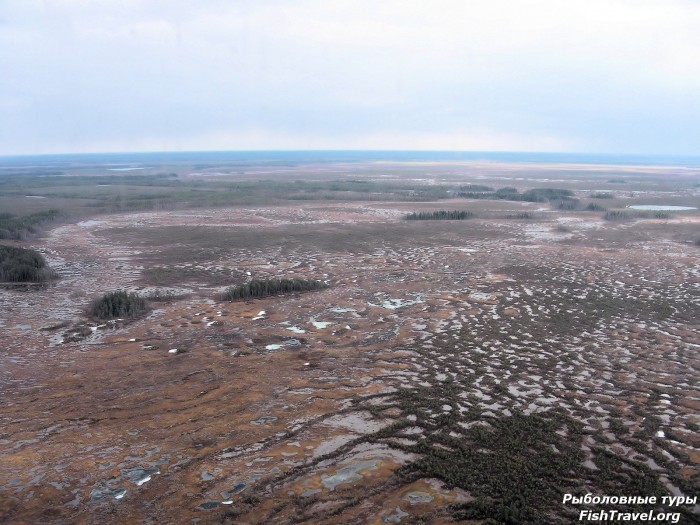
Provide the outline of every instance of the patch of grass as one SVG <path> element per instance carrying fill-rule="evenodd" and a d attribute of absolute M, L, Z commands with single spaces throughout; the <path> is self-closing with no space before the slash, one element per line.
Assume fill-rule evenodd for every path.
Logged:
<path fill-rule="evenodd" d="M 57 277 L 56 273 L 50 269 L 42 255 L 34 250 L 0 245 L 0 281 L 5 282 L 20 283 L 24 282 L 29 283 L 42 283 Z"/>
<path fill-rule="evenodd" d="M 129 293 L 121 290 L 114 292 L 110 292 L 95 300 L 89 306 L 89 313 L 94 317 L 101 320 L 106 320 L 119 318 L 126 319 L 131 319 L 139 317 L 146 313 L 148 309 L 147 301 L 142 297 L 135 293 Z"/>

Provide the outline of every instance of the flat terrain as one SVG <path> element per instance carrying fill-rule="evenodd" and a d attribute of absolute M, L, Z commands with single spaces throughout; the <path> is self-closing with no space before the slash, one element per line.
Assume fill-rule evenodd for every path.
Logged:
<path fill-rule="evenodd" d="M 124 188 L 154 180 L 161 166 L 139 182 L 120 175 L 112 182 L 95 166 L 35 183 L 26 213 L 55 209 L 66 211 L 61 222 L 45 224 L 45 234 L 6 242 L 39 250 L 61 278 L 49 287 L 0 289 L 0 397 L 0 523 L 332 523 L 486 523 L 571 523 L 586 506 L 562 504 L 563 494 L 694 496 L 700 495 L 700 215 L 698 209 L 610 221 L 583 206 L 594 201 L 613 211 L 637 204 L 700 206 L 700 170 L 679 168 L 455 162 L 451 163 L 335 163 L 290 166 L 174 167 L 157 199 L 130 198 Z M 148 315 L 138 320 L 93 321 L 84 313 L 92 298 L 114 290 L 172 292 L 172 300 L 152 303 Z M 331 285 L 325 290 L 233 302 L 218 300 L 223 288 L 254 278 L 321 278 Z M 582 204 L 576 210 L 561 209 L 555 203 L 462 198 L 457 194 L 469 185 L 569 189 Z M 0 212 L 20 213 L 18 175 L 0 180 Z M 405 221 L 408 212 L 463 209 L 476 215 L 468 220 Z M 643 505 L 637 509 L 682 512 L 681 523 L 698 522 L 700 506 Z M 272 183 L 256 183 L 266 172 Z"/>

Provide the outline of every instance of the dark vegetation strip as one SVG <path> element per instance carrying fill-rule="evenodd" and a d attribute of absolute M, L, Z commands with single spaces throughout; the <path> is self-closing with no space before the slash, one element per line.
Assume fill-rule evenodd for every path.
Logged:
<path fill-rule="evenodd" d="M 460 192 L 461 191 L 486 192 L 491 192 L 496 190 L 491 187 L 485 185 L 473 184 L 466 184 L 468 185 L 463 185 L 459 187 Z"/>
<path fill-rule="evenodd" d="M 42 283 L 57 277 L 56 273 L 48 266 L 43 256 L 34 250 L 0 245 L 0 282 L 25 283 Z"/>
<path fill-rule="evenodd" d="M 512 214 L 508 214 L 504 217 L 507 219 L 530 220 L 536 219 L 537 215 L 531 212 L 520 212 L 518 213 Z"/>
<path fill-rule="evenodd" d="M 607 208 L 597 203 L 589 203 L 585 208 L 586 211 L 593 211 L 602 212 L 607 211 Z"/>
<path fill-rule="evenodd" d="M 262 280 L 254 279 L 244 284 L 230 287 L 223 292 L 221 299 L 230 301 L 253 298 L 258 298 L 288 293 L 318 290 L 327 288 L 329 285 L 322 281 L 297 278 L 292 279 L 272 279 Z"/>
<path fill-rule="evenodd" d="M 656 219 L 667 219 L 671 216 L 666 212 L 660 211 L 651 212 L 643 211 L 610 210 L 604 214 L 603 219 L 608 221 L 619 222 L 635 219 L 647 219 L 651 218 Z"/>
<path fill-rule="evenodd" d="M 452 211 L 440 210 L 441 211 L 425 212 L 416 212 L 405 215 L 405 220 L 463 220 L 475 217 L 474 213 L 467 211 L 458 211 L 456 210 Z"/>
<path fill-rule="evenodd" d="M 381 182 L 365 180 L 289 181 L 265 180 L 215 180 L 178 178 L 175 174 L 167 173 L 149 175 L 79 176 L 47 176 L 43 174 L 17 173 L 13 174 L 0 174 L 0 196 L 24 199 L 28 193 L 49 199 L 45 204 L 51 206 L 51 199 L 72 200 L 64 211 L 73 214 L 81 212 L 106 212 L 213 207 L 301 200 L 336 200 L 347 201 L 366 200 L 427 201 L 454 197 L 459 185 L 428 185 L 397 182 Z"/>
<path fill-rule="evenodd" d="M 499 200 L 537 202 L 546 202 L 551 200 L 564 199 L 570 199 L 575 195 L 571 190 L 555 188 L 534 188 L 521 193 L 514 187 L 504 187 L 494 191 L 476 191 L 458 192 L 459 197 L 474 199 Z"/>

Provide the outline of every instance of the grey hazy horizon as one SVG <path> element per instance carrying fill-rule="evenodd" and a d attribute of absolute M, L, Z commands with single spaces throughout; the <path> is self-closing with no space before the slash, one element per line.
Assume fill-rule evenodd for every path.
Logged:
<path fill-rule="evenodd" d="M 272 151 L 441 151 L 532 152 L 684 156 L 700 154 L 700 3 L 687 0 L 583 0 L 527 2 L 523 0 L 439 0 L 429 3 L 409 0 L 325 2 L 321 0 L 224 1 L 144 0 L 97 2 L 86 0 L 0 0 L 0 155 L 119 152 Z"/>

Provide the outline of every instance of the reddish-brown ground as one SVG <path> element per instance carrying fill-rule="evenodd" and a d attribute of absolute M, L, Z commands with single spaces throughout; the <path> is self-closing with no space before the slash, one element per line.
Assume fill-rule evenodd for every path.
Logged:
<path fill-rule="evenodd" d="M 3 349 L 0 355 L 0 394 L 3 400 L 0 436 L 0 522 L 13 523 L 230 523 L 281 522 L 289 518 L 312 523 L 410 523 L 406 517 L 423 515 L 434 525 L 450 522 L 447 504 L 469 501 L 472 495 L 429 478 L 402 485 L 391 473 L 416 457 L 381 443 L 362 443 L 320 463 L 314 460 L 399 418 L 400 411 L 373 414 L 350 403 L 352 399 L 392 392 L 396 387 L 440 376 L 445 371 L 417 358 L 412 348 L 472 327 L 480 331 L 482 319 L 505 320 L 521 318 L 531 305 L 523 300 L 539 293 L 520 282 L 513 265 L 563 268 L 562 287 L 568 270 L 579 283 L 625 282 L 619 288 L 655 282 L 662 286 L 699 286 L 698 249 L 604 223 L 584 214 L 570 216 L 568 232 L 557 230 L 555 218 L 531 224 L 497 219 L 407 225 L 400 219 L 408 204 L 321 204 L 302 206 L 115 215 L 55 228 L 36 245 L 63 276 L 53 287 L 36 291 L 1 291 Z M 652 383 L 670 402 L 659 408 L 665 428 L 676 427 L 678 449 L 689 456 L 684 466 L 687 479 L 698 475 L 700 440 L 683 426 L 688 421 L 698 423 L 698 345 L 697 324 L 686 322 L 667 327 L 601 326 L 600 339 L 607 341 L 606 353 L 595 349 L 581 361 L 552 369 L 543 381 L 578 381 L 577 387 L 546 391 L 562 403 L 599 405 L 602 418 L 613 405 L 625 413 L 630 425 L 641 425 L 642 416 L 630 408 L 647 404 Z M 215 299 L 220 287 L 196 276 L 177 285 L 192 295 L 172 302 L 158 303 L 145 319 L 104 325 L 87 320 L 84 311 L 90 299 L 108 290 L 147 288 L 142 271 L 161 265 L 188 267 L 231 276 L 232 283 L 245 278 L 295 276 L 326 279 L 333 285 L 324 291 L 230 303 Z M 524 363 L 512 376 L 524 382 L 508 403 L 545 407 L 548 402 L 530 385 L 542 381 L 535 364 Z M 81 324 L 93 328 L 85 338 L 69 336 Z M 623 387 L 632 393 L 621 402 L 614 392 Z M 625 352 L 634 354 L 633 366 L 624 370 Z M 534 209 L 537 205 L 512 203 L 513 208 Z M 492 366 L 501 371 L 508 361 L 507 357 Z"/>

